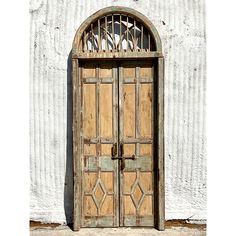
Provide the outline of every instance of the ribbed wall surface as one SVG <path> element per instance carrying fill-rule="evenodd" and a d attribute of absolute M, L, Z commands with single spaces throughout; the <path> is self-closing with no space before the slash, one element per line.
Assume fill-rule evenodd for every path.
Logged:
<path fill-rule="evenodd" d="M 68 74 L 70 67 L 67 61 L 70 51 L 75 31 L 84 20 L 96 11 L 107 6 L 116 5 L 132 7 L 147 16 L 155 25 L 162 39 L 165 62 L 166 79 L 165 84 L 165 112 L 166 168 L 166 219 L 206 219 L 206 152 L 205 121 L 206 60 L 205 51 L 206 44 L 205 35 L 205 4 L 204 0 L 117 0 L 101 0 L 97 1 L 91 0 L 31 0 L 30 6 L 31 26 L 30 61 L 30 75 L 31 79 L 30 88 L 31 101 L 30 126 L 30 168 L 31 186 L 30 219 L 47 222 L 60 222 L 71 221 L 73 204 L 72 199 L 73 192 L 72 175 L 71 129 L 71 82 Z"/>

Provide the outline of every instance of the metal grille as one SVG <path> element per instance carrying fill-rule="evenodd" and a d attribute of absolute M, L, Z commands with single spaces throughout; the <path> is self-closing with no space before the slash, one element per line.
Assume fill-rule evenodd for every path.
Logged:
<path fill-rule="evenodd" d="M 84 31 L 83 38 L 82 47 L 84 52 L 90 52 L 103 51 L 105 52 L 110 51 L 114 52 L 115 51 L 155 51 L 154 43 L 153 42 L 153 38 L 150 33 L 148 29 L 139 21 L 129 16 L 121 14 L 112 14 L 101 17 L 94 22 Z"/>

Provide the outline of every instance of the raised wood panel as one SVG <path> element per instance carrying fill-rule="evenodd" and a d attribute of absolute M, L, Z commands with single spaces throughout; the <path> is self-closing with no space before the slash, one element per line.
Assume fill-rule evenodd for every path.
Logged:
<path fill-rule="evenodd" d="M 111 150 L 113 145 L 111 144 L 101 144 L 101 155 L 104 155 L 111 156 Z"/>
<path fill-rule="evenodd" d="M 82 73 L 82 77 L 85 78 L 94 78 L 96 75 L 96 69 L 94 64 L 87 64 L 89 65 L 85 65 L 83 68 Z"/>
<path fill-rule="evenodd" d="M 112 65 L 106 64 L 105 65 L 101 65 L 99 69 L 99 77 L 102 78 L 112 78 L 112 69 L 113 69 Z"/>
<path fill-rule="evenodd" d="M 83 115 L 83 125 L 84 129 L 83 133 L 84 137 L 88 138 L 92 138 L 96 137 L 96 85 L 94 84 L 84 84 L 83 87 L 83 99 L 84 103 L 83 110 L 84 110 Z"/>
<path fill-rule="evenodd" d="M 114 197 L 110 195 L 107 195 L 101 207 L 101 216 L 112 216 L 114 213 Z"/>
<path fill-rule="evenodd" d="M 107 193 L 114 193 L 114 177 L 113 172 L 101 172 L 101 179 L 106 189 Z"/>
<path fill-rule="evenodd" d="M 143 156 L 152 156 L 152 144 L 140 144 L 139 149 L 140 147 L 139 151 L 140 149 L 140 155 Z"/>
<path fill-rule="evenodd" d="M 146 195 L 143 200 L 139 209 L 139 214 L 142 216 L 148 216 L 148 215 L 152 216 L 153 214 L 153 207 L 152 196 L 148 195 Z"/>
<path fill-rule="evenodd" d="M 85 172 L 84 174 L 84 178 L 85 186 L 84 191 L 87 193 L 91 193 L 94 187 L 97 180 L 98 176 L 96 172 Z"/>
<path fill-rule="evenodd" d="M 134 172 L 124 172 L 123 175 L 123 193 L 126 194 L 128 193 L 129 194 L 131 193 L 132 187 L 136 179 L 136 173 Z"/>
<path fill-rule="evenodd" d="M 123 70 L 123 78 L 135 78 L 135 67 L 133 66 L 127 66 L 129 67 L 124 67 Z"/>
<path fill-rule="evenodd" d="M 89 155 L 96 156 L 96 144 L 84 144 L 84 155 Z"/>
<path fill-rule="evenodd" d="M 98 213 L 97 208 L 93 199 L 92 196 L 85 196 L 84 199 L 85 199 L 84 202 L 84 212 L 85 216 L 94 216 L 98 215 Z"/>
<path fill-rule="evenodd" d="M 103 216 L 111 216 L 115 214 L 115 210 L 114 197 L 115 193 L 114 189 L 114 172 L 106 172 L 101 171 L 97 172 L 85 172 L 84 175 L 84 215 L 88 217 Z"/>
<path fill-rule="evenodd" d="M 143 193 L 139 185 L 136 185 L 133 191 L 133 199 L 135 200 L 136 206 L 138 206 L 142 197 Z"/>
<path fill-rule="evenodd" d="M 124 156 L 131 156 L 135 154 L 135 144 L 124 144 Z"/>
<path fill-rule="evenodd" d="M 152 176 L 152 172 L 140 172 L 140 183 L 143 187 L 145 192 L 149 193 L 150 192 L 153 190 L 153 183 Z"/>
<path fill-rule="evenodd" d="M 112 84 L 100 84 L 100 127 L 100 136 L 104 138 L 112 138 L 113 134 L 112 111 L 113 113 L 112 106 Z"/>
<path fill-rule="evenodd" d="M 140 137 L 147 138 L 152 138 L 152 99 L 153 101 L 152 94 L 152 85 L 150 84 L 141 84 L 140 89 Z"/>
<path fill-rule="evenodd" d="M 124 137 L 127 138 L 134 138 L 135 136 L 135 128 L 136 130 L 135 123 L 135 85 L 133 84 L 124 84 L 123 87 L 123 99 L 124 103 L 123 114 L 124 120 L 123 118 L 124 131 L 123 129 Z"/>
<path fill-rule="evenodd" d="M 136 213 L 136 209 L 132 200 L 130 196 L 123 196 L 124 207 L 123 210 L 125 215 L 135 215 Z"/>
<path fill-rule="evenodd" d="M 147 65 L 143 66 L 140 66 L 140 78 L 147 78 L 151 79 L 153 77 L 152 73 L 153 69 L 152 70 L 152 65 Z"/>

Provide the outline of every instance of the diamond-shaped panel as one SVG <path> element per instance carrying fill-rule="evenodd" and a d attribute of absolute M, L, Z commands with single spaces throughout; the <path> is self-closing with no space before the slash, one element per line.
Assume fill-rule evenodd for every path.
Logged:
<path fill-rule="evenodd" d="M 102 187 L 100 182 L 99 181 L 94 192 L 94 196 L 98 205 L 100 205 L 101 202 L 105 194 L 105 192 Z"/>
<path fill-rule="evenodd" d="M 134 186 L 134 190 L 132 196 L 136 203 L 136 205 L 139 205 L 139 203 L 143 195 L 143 193 L 141 189 L 139 184 L 136 184 L 135 188 Z"/>

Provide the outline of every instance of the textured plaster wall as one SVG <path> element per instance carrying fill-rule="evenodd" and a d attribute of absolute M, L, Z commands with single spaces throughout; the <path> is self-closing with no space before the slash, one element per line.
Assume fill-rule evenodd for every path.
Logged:
<path fill-rule="evenodd" d="M 205 119 L 206 63 L 205 49 L 206 45 L 205 32 L 205 0 L 113 0 L 69 0 L 30 0 L 30 15 L 31 19 L 30 32 L 30 115 L 30 172 L 31 184 L 30 219 L 45 222 L 67 222 L 72 221 L 73 195 L 72 173 L 71 112 L 71 81 L 69 76 L 70 66 L 68 59 L 74 35 L 80 24 L 88 17 L 96 11 L 107 6 L 116 5 L 126 6 L 136 9 L 148 17 L 156 27 L 162 39 L 164 55 L 166 59 L 165 103 L 166 181 L 166 219 L 189 219 L 202 220 L 206 219 L 206 152 Z"/>

